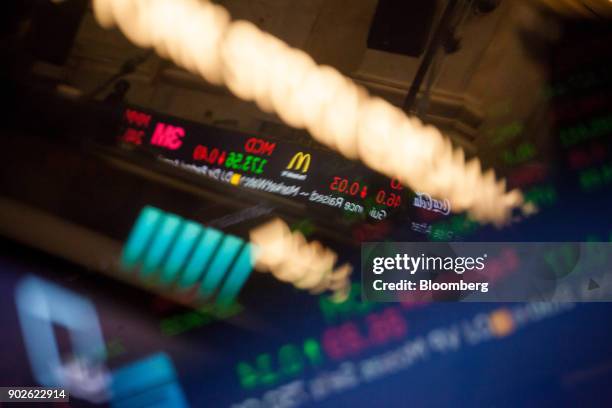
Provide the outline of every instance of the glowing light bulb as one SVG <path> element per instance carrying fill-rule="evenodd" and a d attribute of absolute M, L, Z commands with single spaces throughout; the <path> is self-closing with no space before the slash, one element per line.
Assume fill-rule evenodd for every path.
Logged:
<path fill-rule="evenodd" d="M 250 232 L 250 242 L 258 248 L 258 255 L 255 267 L 261 271 L 268 271 L 279 280 L 291 283 L 299 289 L 308 289 L 313 293 L 320 293 L 326 290 L 334 291 L 334 296 L 340 299 L 348 294 L 350 287 L 350 275 L 353 269 L 348 263 L 334 269 L 337 258 L 337 254 L 330 249 L 322 246 L 320 242 L 314 241 L 309 243 L 299 231 L 291 232 L 286 223 L 279 219 L 276 219 L 256 228 Z"/>
<path fill-rule="evenodd" d="M 152 47 L 160 55 L 216 84 L 224 84 L 239 98 L 254 102 L 264 111 L 277 114 L 289 126 L 307 129 L 314 138 L 351 159 L 360 159 L 371 168 L 418 191 L 427 191 L 434 196 L 449 198 L 455 211 L 464 210 L 477 221 L 502 225 L 510 220 L 513 208 L 521 208 L 526 216 L 535 209 L 525 204 L 520 191 L 508 192 L 497 182 L 493 173 L 483 176 L 478 159 L 467 164 L 462 150 L 453 150 L 450 142 L 435 127 L 423 125 L 417 118 L 409 118 L 400 110 L 382 99 L 369 96 L 366 90 L 358 86 L 331 67 L 319 66 L 305 53 L 288 45 L 246 21 L 232 21 L 224 8 L 206 1 L 188 0 L 94 0 L 94 13 L 99 23 L 106 28 L 117 26 L 133 42 L 142 47 Z"/>

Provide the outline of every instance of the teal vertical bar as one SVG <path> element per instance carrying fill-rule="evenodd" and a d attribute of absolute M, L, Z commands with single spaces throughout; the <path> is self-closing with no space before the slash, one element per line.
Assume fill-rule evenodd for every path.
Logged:
<path fill-rule="evenodd" d="M 234 236 L 229 235 L 222 241 L 221 245 L 214 258 L 207 270 L 200 288 L 200 295 L 204 297 L 208 297 L 212 295 L 222 279 L 235 257 L 238 251 L 243 245 L 244 241 Z"/>
<path fill-rule="evenodd" d="M 129 270 L 133 269 L 138 263 L 155 229 L 157 223 L 163 214 L 159 209 L 149 206 L 145 206 L 141 211 L 131 231 L 123 250 L 121 260 L 121 264 L 124 269 Z"/>
<path fill-rule="evenodd" d="M 182 220 L 181 218 L 173 214 L 166 214 L 161 226 L 158 231 L 145 257 L 142 265 L 141 272 L 144 277 L 147 277 L 157 270 L 174 239 L 175 235 L 181 224 Z"/>
<path fill-rule="evenodd" d="M 195 244 L 203 229 L 201 225 L 195 222 L 188 221 L 185 222 L 165 263 L 162 268 L 162 271 L 160 279 L 163 284 L 169 284 L 177 277 L 191 250 Z"/>
<path fill-rule="evenodd" d="M 216 249 L 223 236 L 221 232 L 212 228 L 205 228 L 202 237 L 196 245 L 194 252 L 185 269 L 180 279 L 179 284 L 181 288 L 187 288 L 196 283 L 201 276 L 213 253 Z"/>
<path fill-rule="evenodd" d="M 217 302 L 219 305 L 226 306 L 232 303 L 234 299 L 241 289 L 252 271 L 256 256 L 256 247 L 249 243 L 247 243 L 243 248 L 232 268 L 227 279 L 221 289 L 218 295 Z"/>

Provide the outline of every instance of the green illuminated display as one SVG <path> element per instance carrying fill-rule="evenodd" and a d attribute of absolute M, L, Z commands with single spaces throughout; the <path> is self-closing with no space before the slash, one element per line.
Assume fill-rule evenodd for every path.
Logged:
<path fill-rule="evenodd" d="M 250 155 L 245 155 L 241 153 L 231 152 L 230 151 L 225 162 L 225 166 L 230 169 L 242 171 L 247 172 L 251 172 L 257 174 L 262 174 L 267 160 L 256 156 Z"/>
<path fill-rule="evenodd" d="M 587 191 L 587 192 L 601 188 L 611 183 L 612 183 L 612 163 L 608 163 L 603 165 L 596 168 L 593 168 L 582 171 L 579 175 L 580 185 L 583 191 Z"/>
<path fill-rule="evenodd" d="M 544 206 L 550 206 L 554 204 L 557 200 L 557 193 L 553 185 L 542 185 L 541 186 L 537 186 L 530 189 L 524 193 L 524 197 L 527 202 L 531 202 L 539 207 Z"/>
<path fill-rule="evenodd" d="M 514 149 L 507 150 L 503 152 L 502 156 L 505 162 L 510 165 L 517 165 L 525 162 L 534 158 L 537 154 L 537 150 L 534 144 L 529 142 L 524 142 Z"/>
<path fill-rule="evenodd" d="M 174 316 L 163 319 L 160 323 L 160 329 L 163 334 L 169 336 L 177 335 L 212 323 L 221 320 L 228 319 L 239 314 L 243 311 L 243 307 L 237 303 L 232 303 L 227 306 L 216 304 L 207 304 L 193 311 L 178 314 Z"/>
<path fill-rule="evenodd" d="M 465 214 L 458 214 L 436 223 L 432 224 L 432 240 L 439 240 L 443 241 L 449 238 L 447 232 L 452 232 L 452 237 L 465 237 L 475 232 L 479 226 L 478 222 L 472 220 Z"/>
<path fill-rule="evenodd" d="M 377 308 L 382 306 L 382 303 L 367 302 L 361 300 L 361 283 L 353 283 L 347 298 L 344 301 L 340 302 L 335 301 L 332 297 L 325 295 L 319 297 L 319 307 L 325 319 L 329 323 L 333 323 L 345 320 L 354 317 L 364 315 Z"/>
<path fill-rule="evenodd" d="M 246 389 L 250 389 L 260 386 L 271 386 L 276 384 L 289 378 L 295 377 L 303 373 L 307 365 L 315 367 L 321 364 L 324 360 L 320 344 L 316 339 L 306 339 L 301 347 L 291 343 L 283 345 L 274 356 L 268 353 L 259 354 L 255 359 L 254 363 L 240 362 L 236 365 L 236 370 L 241 386 Z"/>

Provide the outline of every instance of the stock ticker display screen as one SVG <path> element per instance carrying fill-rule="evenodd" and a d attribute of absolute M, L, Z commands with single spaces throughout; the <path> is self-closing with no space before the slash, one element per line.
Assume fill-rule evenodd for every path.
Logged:
<path fill-rule="evenodd" d="M 361 241 L 376 241 L 612 241 L 612 82 L 610 53 L 579 60 L 563 53 L 583 46 L 579 40 L 564 45 L 551 66 L 550 81 L 542 91 L 551 138 L 546 146 L 534 142 L 534 131 L 514 114 L 516 101 L 502 101 L 490 109 L 501 124 L 489 132 L 510 187 L 519 188 L 541 211 L 529 218 L 502 230 L 480 225 L 463 214 L 452 213 L 448 200 L 408 189 L 357 164 L 325 150 L 259 135 L 250 135 L 205 126 L 133 106 L 122 108 L 121 122 L 112 138 L 127 153 L 151 152 L 155 161 L 224 185 L 248 189 L 304 204 L 303 221 L 291 226 L 311 239 L 321 224 L 329 228 L 355 223 L 368 226 L 352 230 L 351 245 L 324 242 L 355 266 L 349 298 L 340 302 L 324 293 L 313 295 L 263 275 L 256 278 L 269 283 L 261 290 L 246 291 L 230 306 L 208 304 L 195 308 L 182 306 L 165 298 L 3 238 L 0 242 L 0 306 L 3 332 L 0 341 L 3 352 L 1 385 L 32 386 L 59 378 L 71 388 L 71 401 L 47 406 L 176 407 L 292 408 L 312 406 L 333 407 L 425 407 L 466 406 L 511 407 L 612 406 L 612 354 L 611 305 L 607 303 L 553 303 L 546 300 L 527 303 L 374 303 L 362 301 L 358 261 Z M 115 213 L 138 213 L 128 193 L 112 197 Z M 36 187 L 45 192 L 45 175 L 35 171 Z M 63 205 L 65 200 L 50 193 L 48 201 Z M 111 225 L 117 220 L 110 216 L 102 221 Z M 163 211 L 181 213 L 168 205 Z"/>
<path fill-rule="evenodd" d="M 158 154 L 160 159 L 172 165 L 220 182 L 268 193 L 305 203 L 312 209 L 335 217 L 375 222 L 385 220 L 400 207 L 405 207 L 406 191 L 396 180 L 387 179 L 357 163 L 347 160 L 328 150 L 309 148 L 294 143 L 199 125 L 186 121 L 133 108 L 125 108 L 119 140 L 125 143 L 146 147 Z M 446 215 L 451 211 L 448 205 L 437 208 Z"/>

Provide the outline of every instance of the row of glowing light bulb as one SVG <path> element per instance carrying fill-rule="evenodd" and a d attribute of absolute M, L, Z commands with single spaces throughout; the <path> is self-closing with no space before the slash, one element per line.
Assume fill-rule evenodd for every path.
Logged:
<path fill-rule="evenodd" d="M 452 147 L 451 142 L 434 127 L 426 125 L 383 100 L 369 95 L 367 91 L 329 66 L 319 66 L 306 53 L 287 44 L 246 21 L 232 21 L 228 12 L 222 6 L 196 0 L 93 0 L 96 19 L 106 28 L 118 26 L 128 38 L 138 46 L 155 49 L 158 54 L 215 84 L 224 84 L 239 98 L 254 102 L 264 111 L 276 114 L 291 127 L 307 129 L 315 139 L 351 159 L 359 159 L 371 168 L 391 178 L 396 178 L 416 191 L 425 191 L 434 196 L 449 198 L 456 212 L 466 210 L 474 220 L 502 225 L 510 220 L 513 208 L 521 208 L 525 214 L 533 210 L 524 203 L 520 191 L 506 191 L 505 180 L 497 181 L 493 170 L 483 172 L 478 158 L 467 162 L 463 151 Z"/>

